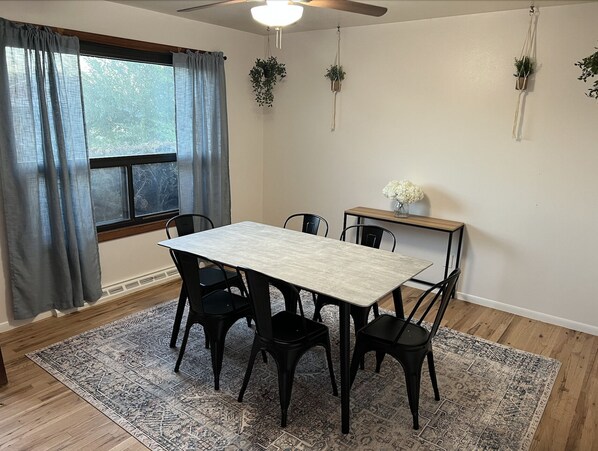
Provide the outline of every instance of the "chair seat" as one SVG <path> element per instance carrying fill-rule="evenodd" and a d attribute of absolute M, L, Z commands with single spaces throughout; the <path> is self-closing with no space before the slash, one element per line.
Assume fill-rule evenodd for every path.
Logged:
<path fill-rule="evenodd" d="M 272 322 L 273 338 L 275 342 L 291 344 L 302 342 L 307 339 L 315 337 L 321 334 L 326 334 L 329 329 L 325 325 L 286 311 L 282 311 L 272 316 Z"/>
<path fill-rule="evenodd" d="M 406 321 L 389 315 L 381 315 L 365 326 L 360 332 L 368 336 L 368 338 L 390 345 L 399 333 Z M 429 336 L 429 331 L 423 327 L 413 323 L 409 323 L 397 343 L 402 346 L 413 347 L 419 347 L 426 344 Z"/>
<path fill-rule="evenodd" d="M 250 312 L 250 305 L 248 299 L 238 295 L 229 293 L 228 291 L 219 290 L 210 293 L 202 298 L 202 302 L 204 313 L 208 315 L 227 315 L 234 311 L 238 311 L 240 316 L 244 316 Z"/>

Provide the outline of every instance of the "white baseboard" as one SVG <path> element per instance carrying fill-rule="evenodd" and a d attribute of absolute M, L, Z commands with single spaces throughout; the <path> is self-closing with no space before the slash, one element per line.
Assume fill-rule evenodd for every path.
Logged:
<path fill-rule="evenodd" d="M 106 286 L 102 287 L 102 296 L 98 301 L 91 303 L 86 303 L 81 307 L 70 309 L 65 311 L 53 310 L 39 314 L 35 318 L 27 320 L 0 323 L 0 333 L 10 330 L 35 322 L 52 317 L 60 317 L 74 312 L 83 310 L 101 303 L 112 301 L 120 298 L 133 292 L 163 283 L 168 280 L 175 279 L 179 277 L 176 267 L 171 266 L 161 270 Z"/>
<path fill-rule="evenodd" d="M 0 333 L 34 322 L 54 316 L 61 316 L 105 302 L 117 299 L 127 294 L 180 277 L 175 267 L 171 266 L 156 272 L 130 279 L 103 287 L 103 295 L 97 302 L 65 312 L 56 310 L 43 313 L 30 320 L 14 322 L 10 324 L 6 322 L 0 323 Z M 457 292 L 456 298 L 475 304 L 518 315 L 524 317 L 560 326 L 593 335 L 598 336 L 598 327 L 515 306 L 461 292 Z M 426 290 L 426 285 L 410 282 L 407 285 Z"/>
<path fill-rule="evenodd" d="M 488 307 L 501 311 L 515 314 L 524 317 L 575 330 L 593 335 L 598 336 L 598 326 L 591 325 L 555 316 L 507 304 L 484 298 L 460 292 L 457 292 L 456 297 L 461 300 Z"/>

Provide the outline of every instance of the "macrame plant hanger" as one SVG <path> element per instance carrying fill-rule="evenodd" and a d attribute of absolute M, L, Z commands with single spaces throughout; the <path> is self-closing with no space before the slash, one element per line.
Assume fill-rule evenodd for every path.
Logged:
<path fill-rule="evenodd" d="M 337 95 L 341 88 L 342 80 L 338 80 L 338 89 L 333 89 L 333 110 L 331 126 L 331 131 L 335 131 L 336 125 L 336 115 Z M 337 51 L 334 64 L 339 67 L 341 66 L 341 60 L 340 47 L 341 41 L 340 26 L 337 26 Z"/>
<path fill-rule="evenodd" d="M 529 13 L 530 18 L 527 35 L 522 48 L 519 60 L 527 58 L 530 63 L 527 67 L 530 68 L 532 64 L 536 61 L 536 38 L 537 20 L 538 14 L 533 2 L 530 6 Z M 517 73 L 518 78 L 523 78 L 521 86 L 518 86 L 519 90 L 516 107 L 512 131 L 512 137 L 516 140 L 521 140 L 522 114 L 524 109 L 525 99 L 527 92 L 527 78 L 531 75 L 531 71 L 529 69 L 525 72 Z"/>
<path fill-rule="evenodd" d="M 270 27 L 267 27 L 267 40 L 265 44 L 265 50 L 264 48 L 265 57 L 266 61 L 271 55 L 271 51 L 270 36 Z"/>

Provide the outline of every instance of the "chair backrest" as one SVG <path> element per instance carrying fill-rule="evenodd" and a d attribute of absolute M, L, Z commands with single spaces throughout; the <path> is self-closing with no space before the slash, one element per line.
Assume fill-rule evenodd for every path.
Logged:
<path fill-rule="evenodd" d="M 345 241 L 349 232 L 355 232 L 355 243 L 358 244 L 374 248 L 379 249 L 384 235 L 391 239 L 392 245 L 390 251 L 394 252 L 396 245 L 396 236 L 389 230 L 380 226 L 372 225 L 359 224 L 357 225 L 353 225 L 348 227 L 343 230 L 340 236 L 340 240 Z"/>
<path fill-rule="evenodd" d="M 172 257 L 175 262 L 180 274 L 188 296 L 190 305 L 193 310 L 200 315 L 204 315 L 203 303 L 202 302 L 203 290 L 201 282 L 200 262 L 207 262 L 213 265 L 222 271 L 223 279 L 227 281 L 227 274 L 221 264 L 204 258 L 200 258 L 196 255 L 182 251 L 175 250 L 171 249 L 170 252 Z M 230 288 L 227 289 L 230 293 Z"/>
<path fill-rule="evenodd" d="M 395 340 L 396 343 L 407 326 L 413 319 L 417 312 L 423 309 L 423 313 L 419 317 L 416 324 L 421 325 L 427 315 L 436 304 L 438 304 L 438 309 L 427 341 L 429 342 L 436 334 L 446 310 L 461 272 L 461 269 L 454 269 L 447 278 L 431 287 L 422 294 L 413 308 L 405 323 L 401 329 Z"/>
<path fill-rule="evenodd" d="M 214 228 L 214 224 L 209 217 L 199 214 L 181 214 L 170 219 L 166 224 L 166 232 L 168 239 L 172 238 L 170 231 L 171 227 L 175 226 L 177 231 L 177 236 L 182 236 Z"/>
<path fill-rule="evenodd" d="M 299 213 L 291 215 L 287 218 L 283 226 L 285 228 L 291 219 L 298 217 L 302 217 L 302 232 L 317 235 L 319 230 L 320 225 L 322 224 L 324 228 L 324 237 L 327 237 L 329 227 L 326 219 L 318 215 L 309 213 Z"/>
<path fill-rule="evenodd" d="M 299 305 L 301 316 L 304 317 L 303 309 L 299 293 L 296 287 L 282 280 L 271 277 L 251 269 L 239 268 L 239 271 L 245 273 L 247 280 L 250 302 L 252 307 L 258 335 L 267 340 L 273 340 L 272 312 L 271 305 L 270 288 L 271 286 L 279 290 L 283 295 L 287 309 L 289 305 Z"/>

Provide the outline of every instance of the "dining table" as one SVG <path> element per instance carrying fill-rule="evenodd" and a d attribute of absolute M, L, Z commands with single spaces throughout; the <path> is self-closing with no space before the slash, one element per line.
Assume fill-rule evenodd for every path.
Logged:
<path fill-rule="evenodd" d="M 428 261 L 388 251 L 255 222 L 244 221 L 192 234 L 161 241 L 159 245 L 175 250 L 187 252 L 235 268 L 248 268 L 285 281 L 302 289 L 339 300 L 339 332 L 341 420 L 341 431 L 348 434 L 350 426 L 350 306 L 368 307 L 392 293 L 397 315 L 404 317 L 400 286 L 433 264 Z"/>

